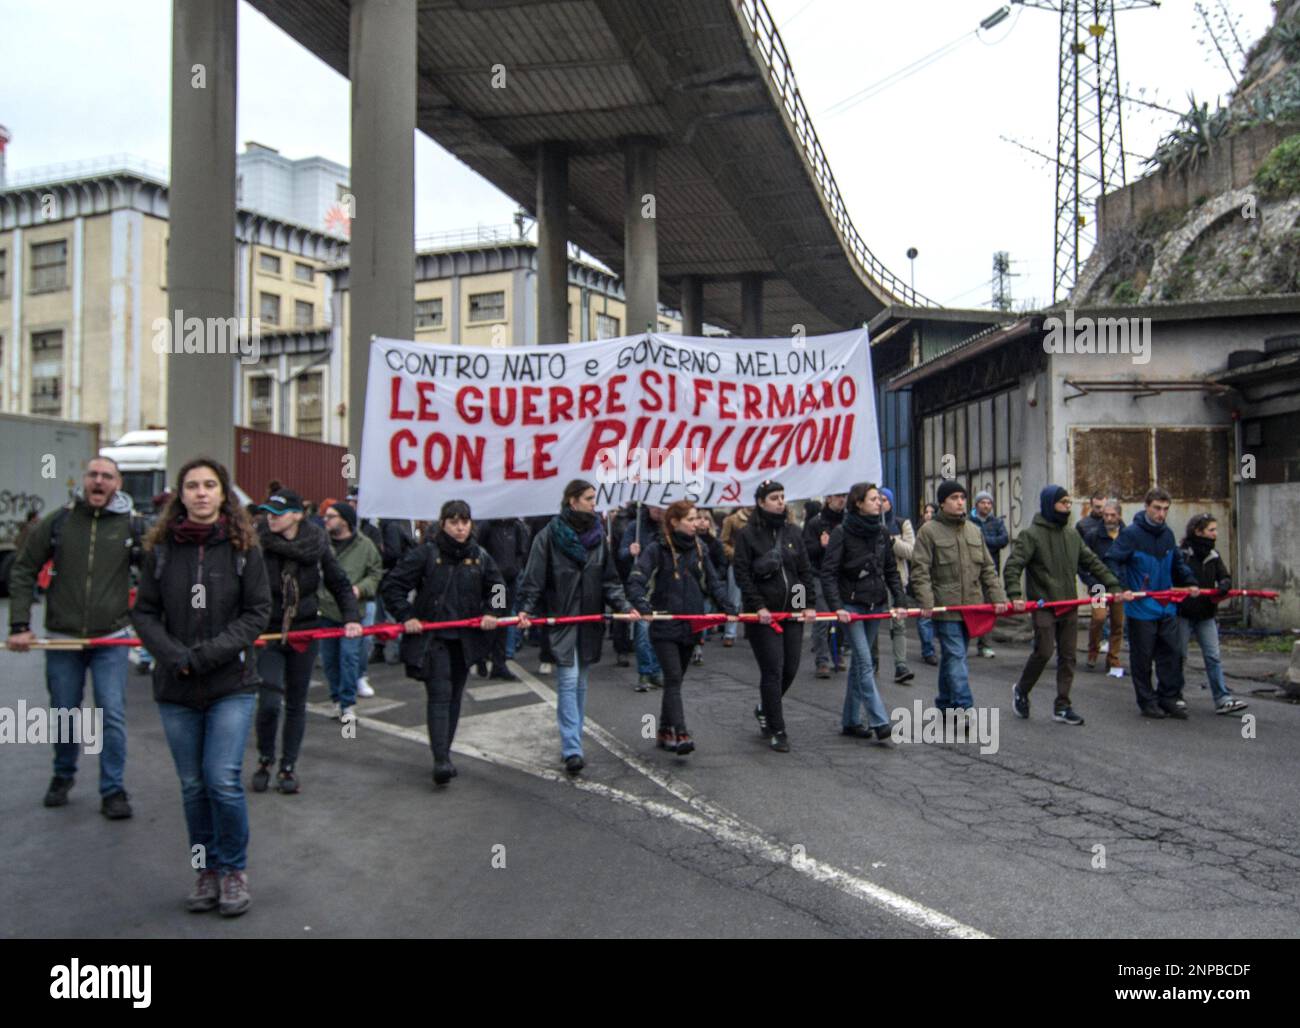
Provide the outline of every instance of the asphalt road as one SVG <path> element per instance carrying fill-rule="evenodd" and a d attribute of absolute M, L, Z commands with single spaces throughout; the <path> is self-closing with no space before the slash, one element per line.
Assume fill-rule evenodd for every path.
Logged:
<path fill-rule="evenodd" d="M 1300 707 L 1249 695 L 1249 682 L 1234 682 L 1254 723 L 1215 715 L 1195 673 L 1189 679 L 1190 721 L 1139 719 L 1130 684 L 1080 670 L 1073 697 L 1088 724 L 1078 729 L 1051 721 L 1052 668 L 1035 691 L 1032 719 L 1019 722 L 1010 711 L 1010 688 L 1027 651 L 1000 644 L 996 659 L 971 658 L 975 703 L 999 712 L 996 753 L 969 744 L 929 743 L 882 746 L 838 734 L 844 677 L 816 680 L 809 657 L 786 702 L 792 753 L 775 754 L 761 741 L 752 717 L 758 675 L 744 641 L 730 650 L 713 641 L 686 680 L 686 714 L 699 749 L 683 760 L 657 750 L 643 734 L 646 714 L 658 715 L 659 692 L 634 693 L 635 670 L 615 668 L 611 652 L 593 672 L 588 704 L 587 772 L 573 782 L 560 770 L 550 677 L 537 674 L 537 649 L 522 652 L 519 684 L 471 679 L 457 743 L 459 776 L 446 790 L 432 787 L 422 688 L 392 667 L 371 668 L 377 697 L 363 701 L 355 740 L 326 716 L 326 689 L 313 685 L 299 795 L 250 794 L 252 911 L 233 921 L 183 911 L 192 875 L 177 784 L 146 676 L 129 677 L 127 785 L 137 816 L 110 824 L 98 814 L 96 757 L 85 757 L 68 807 L 48 811 L 39 803 L 51 771 L 47 745 L 0 744 L 0 935 L 5 937 L 618 936 L 835 937 L 1233 937 L 1294 936 L 1300 920 L 1300 812 L 1296 754 Z M 46 702 L 41 657 L 0 653 L 0 706 Z M 882 685 L 890 710 L 934 701 L 935 670 L 916 660 L 912 686 Z"/>

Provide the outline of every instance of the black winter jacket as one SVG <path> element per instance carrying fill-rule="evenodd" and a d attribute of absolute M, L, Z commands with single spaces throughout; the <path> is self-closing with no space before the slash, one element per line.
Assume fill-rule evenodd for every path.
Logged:
<path fill-rule="evenodd" d="M 394 621 L 403 622 L 415 617 L 423 621 L 454 621 L 489 615 L 506 616 L 504 581 L 490 554 L 471 539 L 458 558 L 438 544 L 443 535 L 439 533 L 406 554 L 394 569 L 385 575 L 380 588 L 385 610 Z M 467 664 L 473 665 L 489 657 L 492 635 L 480 629 L 460 628 L 402 634 L 399 653 L 409 676 L 423 681 L 429 677 L 429 650 L 437 642 L 455 639 L 461 642 Z M 408 597 L 413 589 L 416 594 L 413 601 Z M 501 603 L 494 608 L 493 601 L 498 597 Z"/>
<path fill-rule="evenodd" d="M 631 610 L 616 568 L 613 553 L 605 538 L 587 554 L 584 564 L 580 566 L 554 542 L 555 523 L 553 518 L 533 539 L 528 561 L 519 585 L 517 609 L 536 617 L 560 617 L 603 613 L 606 606 L 626 614 Z M 584 665 L 599 661 L 605 631 L 603 622 L 549 627 L 550 648 L 558 664 L 570 666 L 579 652 Z"/>
<path fill-rule="evenodd" d="M 527 561 L 532 536 L 521 518 L 504 518 L 490 520 L 479 523 L 478 539 L 480 546 L 490 554 L 505 581 L 511 585 L 522 571 Z"/>
<path fill-rule="evenodd" d="M 1229 570 L 1219 554 L 1215 543 L 1202 537 L 1185 539 L 1181 548 L 1184 558 L 1196 577 L 1197 583 L 1201 588 L 1227 590 L 1233 586 Z M 1177 610 L 1180 616 L 1196 622 L 1216 617 L 1218 603 L 1212 598 L 1198 596 L 1184 599 Z"/>
<path fill-rule="evenodd" d="M 405 519 L 379 519 L 379 528 L 381 539 L 379 546 L 384 569 L 388 570 L 392 568 L 410 551 L 418 545 L 410 521 Z"/>
<path fill-rule="evenodd" d="M 842 524 L 848 508 L 836 512 L 825 506 L 820 512 L 807 520 L 803 530 L 803 541 L 808 553 L 810 563 L 815 571 L 821 571 L 826 550 L 821 543 L 820 537 L 823 532 L 831 533 Z"/>
<path fill-rule="evenodd" d="M 672 548 L 660 535 L 642 550 L 627 581 L 627 598 L 644 616 L 654 612 L 678 614 L 705 613 L 705 598 L 711 598 L 721 611 L 730 614 L 738 614 L 727 598 L 726 587 L 702 541 L 685 549 Z M 692 642 L 694 635 L 688 621 L 651 621 L 649 631 L 651 641 Z"/>
<path fill-rule="evenodd" d="M 815 578 L 799 528 L 787 519 L 777 530 L 767 524 L 760 510 L 755 510 L 746 525 L 734 536 L 734 576 L 742 594 L 742 609 L 750 614 L 764 608 L 772 612 L 815 610 Z M 802 597 L 796 593 L 796 586 L 802 586 Z M 802 601 L 796 606 L 795 598 Z"/>
<path fill-rule="evenodd" d="M 323 579 L 326 589 L 334 596 L 345 622 L 361 621 L 358 606 L 351 582 L 338 563 L 325 531 L 304 518 L 294 539 L 288 540 L 270 530 L 264 522 L 259 525 L 259 539 L 264 556 L 272 603 L 268 626 L 262 630 L 277 634 L 282 628 L 285 599 L 283 595 L 282 576 L 287 570 L 292 572 L 297 581 L 299 594 L 296 613 L 292 622 L 293 631 L 312 626 L 319 619 L 316 593 Z"/>
<path fill-rule="evenodd" d="M 154 659 L 153 684 L 154 700 L 202 710 L 225 696 L 255 688 L 258 682 L 253 642 L 266 629 L 271 610 L 267 573 L 260 548 L 237 552 L 225 537 L 201 546 L 168 540 L 147 553 L 131 620 L 144 645 Z M 194 597 L 202 595 L 204 602 L 196 607 Z"/>
<path fill-rule="evenodd" d="M 875 609 L 893 598 L 893 606 L 906 606 L 904 590 L 893 553 L 893 537 L 883 525 L 871 539 L 854 534 L 841 525 L 832 532 L 821 569 L 821 580 L 828 607 L 833 611 L 843 610 L 848 603 Z"/>

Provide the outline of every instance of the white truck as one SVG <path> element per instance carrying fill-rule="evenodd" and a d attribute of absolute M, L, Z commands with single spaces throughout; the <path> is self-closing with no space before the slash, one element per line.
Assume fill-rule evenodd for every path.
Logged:
<path fill-rule="evenodd" d="M 99 430 L 97 425 L 47 417 L 0 413 L 0 595 L 7 596 L 9 570 L 13 561 L 17 538 L 32 513 L 41 518 L 66 502 L 80 483 L 85 463 L 99 452 Z"/>

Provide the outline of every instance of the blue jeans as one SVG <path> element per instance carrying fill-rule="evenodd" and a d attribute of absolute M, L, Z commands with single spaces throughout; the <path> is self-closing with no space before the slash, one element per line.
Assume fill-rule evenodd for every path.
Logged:
<path fill-rule="evenodd" d="M 1214 703 L 1217 705 L 1224 700 L 1231 698 L 1231 691 L 1226 687 L 1223 677 L 1217 622 L 1214 617 L 1196 621 L 1178 616 L 1182 657 L 1185 662 L 1189 652 L 1190 641 L 1194 636 L 1201 650 Z"/>
<path fill-rule="evenodd" d="M 940 650 L 940 660 L 938 676 L 938 695 L 935 702 L 938 708 L 958 707 L 963 709 L 973 707 L 973 699 L 969 686 L 967 655 L 969 636 L 964 621 L 949 621 L 933 620 L 933 628 Z"/>
<path fill-rule="evenodd" d="M 367 636 L 359 640 L 360 646 L 360 662 L 358 672 L 359 677 L 367 674 L 369 661 L 371 653 L 371 649 L 374 644 L 372 636 Z M 376 624 L 377 604 L 376 600 L 365 601 L 364 617 L 362 623 L 364 628 Z"/>
<path fill-rule="evenodd" d="M 840 626 L 845 632 L 852 654 L 848 674 L 841 726 L 847 728 L 859 724 L 859 711 L 865 709 L 868 716 L 868 727 L 874 728 L 890 724 L 890 720 L 878 690 L 874 675 L 871 651 L 879 633 L 880 620 L 856 621 Z M 845 609 L 854 614 L 878 612 L 861 605 L 847 605 Z"/>
<path fill-rule="evenodd" d="M 921 650 L 923 658 L 934 656 L 934 633 L 933 622 L 931 618 L 918 617 L 917 622 L 917 628 L 921 646 Z"/>
<path fill-rule="evenodd" d="M 582 739 L 582 730 L 585 714 L 585 701 L 587 692 L 589 666 L 581 661 L 579 654 L 575 652 L 573 665 L 556 665 L 557 721 L 561 737 L 562 758 L 583 754 Z"/>
<path fill-rule="evenodd" d="M 740 589 L 736 582 L 733 568 L 727 567 L 727 594 L 729 601 L 738 612 L 741 608 L 742 597 Z M 740 626 L 740 622 L 726 622 L 723 633 L 725 639 L 735 639 Z"/>
<path fill-rule="evenodd" d="M 638 673 L 646 675 L 657 675 L 662 673 L 660 665 L 649 638 L 648 623 L 639 620 L 633 623 L 635 645 L 637 657 Z"/>
<path fill-rule="evenodd" d="M 331 701 L 339 704 L 345 708 L 354 706 L 357 698 L 357 679 L 360 675 L 362 643 L 370 641 L 365 636 L 354 639 L 344 637 L 320 639 L 320 658 L 328 682 Z M 319 625 L 323 628 L 342 628 L 342 623 L 321 617 Z"/>
<path fill-rule="evenodd" d="M 242 762 L 255 707 L 255 694 L 248 692 L 229 695 L 202 711 L 170 703 L 158 703 L 160 715 L 181 785 L 182 797 L 192 855 L 199 846 L 204 868 L 221 872 L 245 869 L 249 832 L 245 795 L 241 780 Z"/>
<path fill-rule="evenodd" d="M 103 748 L 99 756 L 100 773 L 99 790 L 102 797 L 124 790 L 124 770 L 127 750 L 126 731 L 126 701 L 125 690 L 129 664 L 129 648 L 118 646 L 103 646 L 74 651 L 46 651 L 46 680 L 52 708 L 56 710 L 79 708 L 82 703 L 87 671 L 92 678 L 95 706 L 103 710 Z M 76 773 L 80 747 L 76 742 L 67 741 L 54 743 L 54 775 L 61 777 L 71 777 Z"/>

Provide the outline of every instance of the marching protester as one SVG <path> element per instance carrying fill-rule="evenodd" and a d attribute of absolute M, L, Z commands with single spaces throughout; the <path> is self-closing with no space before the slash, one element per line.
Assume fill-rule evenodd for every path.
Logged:
<path fill-rule="evenodd" d="M 815 619 L 814 578 L 800 529 L 788 519 L 783 484 L 766 479 L 755 490 L 755 506 L 748 522 L 733 538 L 735 579 L 741 591 L 743 611 L 757 614 L 760 621 L 746 623 L 746 635 L 760 669 L 760 705 L 753 710 L 761 731 L 776 752 L 789 752 L 790 748 L 784 717 L 782 699 L 797 675 L 803 637 L 803 622 Z M 792 613 L 798 616 L 780 620 L 780 634 L 772 622 L 772 613 Z"/>
<path fill-rule="evenodd" d="M 881 514 L 883 525 L 890 536 L 897 570 L 905 593 L 909 582 L 908 565 L 915 545 L 915 532 L 909 519 L 896 517 L 894 506 L 894 495 L 891 489 L 882 486 L 879 490 L 881 501 Z M 894 662 L 894 683 L 901 685 L 909 683 L 915 676 L 907 664 L 907 627 L 905 618 L 893 618 L 889 623 L 889 632 Z M 878 665 L 878 661 L 873 660 L 873 671 Z M 873 656 L 876 651 L 873 640 Z"/>
<path fill-rule="evenodd" d="M 44 629 L 46 636 L 92 638 L 124 633 L 129 617 L 130 571 L 144 533 L 144 520 L 135 513 L 115 462 L 103 456 L 90 459 L 71 502 L 38 521 L 16 553 L 9 577 L 10 623 L 7 649 L 27 653 L 36 638 L 29 625 L 38 577 L 47 560 L 52 562 L 52 576 L 46 594 Z M 103 711 L 103 746 L 99 757 L 101 813 L 112 821 L 133 816 L 124 782 L 126 755 L 126 686 L 129 650 L 121 645 L 45 651 L 45 674 L 51 709 L 57 713 L 81 708 L 87 673 L 92 679 L 95 707 Z M 74 782 L 81 746 L 76 740 L 54 740 L 53 776 L 43 800 L 46 807 L 64 806 Z"/>
<path fill-rule="evenodd" d="M 684 615 L 705 613 L 706 601 L 710 598 L 730 616 L 739 613 L 728 601 L 724 585 L 702 539 L 700 522 L 693 502 L 680 499 L 669 506 L 662 517 L 659 534 L 642 549 L 628 581 L 627 598 L 644 618 L 653 613 Z M 665 677 L 656 745 L 682 757 L 696 749 L 686 726 L 681 685 L 699 630 L 682 620 L 656 620 L 649 623 L 649 635 Z"/>
<path fill-rule="evenodd" d="M 191 855 L 200 859 L 196 883 L 186 902 L 192 913 L 218 909 L 223 917 L 243 914 L 251 904 L 246 869 L 250 825 L 241 777 L 245 747 L 252 722 L 257 681 L 253 644 L 268 622 L 271 604 L 267 573 L 254 526 L 237 501 L 226 468 L 214 460 L 200 458 L 186 462 L 177 476 L 177 494 L 148 537 L 148 550 L 131 621 L 155 660 L 153 691 L 180 783 Z M 203 595 L 203 605 L 194 604 L 195 595 Z"/>
<path fill-rule="evenodd" d="M 1191 640 L 1194 636 L 1201 651 L 1216 713 L 1231 714 L 1247 708 L 1247 704 L 1234 696 L 1224 683 L 1217 625 L 1217 602 L 1207 597 L 1186 598 L 1178 607 L 1178 625 L 1180 632 L 1180 652 L 1185 663 L 1189 652 Z M 1211 514 L 1203 513 L 1195 516 L 1188 522 L 1185 536 L 1180 545 L 1184 559 L 1195 576 L 1200 587 L 1206 589 L 1228 590 L 1232 587 L 1231 576 L 1225 563 L 1217 551 L 1217 521 Z"/>
<path fill-rule="evenodd" d="M 550 627 L 544 626 L 536 626 L 524 633 L 524 637 L 533 636 L 532 640 L 539 648 L 539 673 L 545 675 L 553 674 L 555 667 L 554 655 L 550 646 Z M 530 539 L 534 539 L 548 526 L 554 515 L 541 515 L 525 518 L 525 523 L 528 528 Z M 629 556 L 628 571 L 632 561 Z"/>
<path fill-rule="evenodd" d="M 1087 512 L 1076 523 L 1075 527 L 1080 536 L 1085 538 L 1091 533 L 1102 526 L 1104 507 L 1107 497 L 1105 493 L 1095 492 L 1090 498 Z"/>
<path fill-rule="evenodd" d="M 382 558 L 368 537 L 357 531 L 357 516 L 354 508 L 346 502 L 337 501 L 323 509 L 323 521 L 337 562 L 348 579 L 359 606 L 370 604 L 378 589 L 382 573 Z M 356 638 L 346 636 L 321 640 L 320 656 L 337 718 L 346 718 L 356 703 L 363 651 L 369 641 L 359 634 Z M 317 591 L 317 601 L 322 627 L 335 628 L 345 625 L 343 614 L 328 587 Z"/>
<path fill-rule="evenodd" d="M 258 527 L 259 542 L 264 554 L 272 603 L 268 632 L 281 634 L 318 628 L 317 588 L 323 583 L 337 603 L 347 639 L 361 636 L 357 600 L 347 576 L 340 567 L 324 531 L 305 519 L 303 499 L 294 490 L 283 488 L 258 508 L 269 515 Z M 253 791 L 266 792 L 275 758 L 278 726 L 283 705 L 284 725 L 277 788 L 284 794 L 298 793 L 300 787 L 296 767 L 306 724 L 306 702 L 312 670 L 319 650 L 319 640 L 312 639 L 300 650 L 283 640 L 267 642 L 258 657 L 257 667 L 262 683 L 259 693 L 256 724 L 259 765 L 253 776 Z M 356 717 L 350 708 L 342 714 L 349 721 Z"/>
<path fill-rule="evenodd" d="M 932 619 L 928 617 L 917 617 L 916 620 L 923 661 L 928 665 L 937 666 L 939 662 L 934 648 L 934 632 Z M 937 511 L 937 506 L 931 502 L 927 502 L 922 505 L 920 524 L 923 525 L 932 520 Z M 908 592 L 914 596 L 914 590 L 911 583 L 911 554 L 914 550 L 914 542 L 908 558 Z"/>
<path fill-rule="evenodd" d="M 1182 698 L 1183 673 L 1176 605 L 1148 597 L 1129 601 L 1126 606 L 1130 651 L 1130 666 L 1137 702 L 1143 717 L 1187 719 Z M 1146 493 L 1144 507 L 1114 541 L 1104 561 L 1129 591 L 1161 591 L 1176 586 L 1190 586 L 1191 596 L 1200 595 L 1196 577 L 1176 545 L 1172 531 L 1166 523 L 1172 497 L 1157 486 Z M 1156 668 L 1157 689 L 1152 689 L 1152 662 Z"/>
<path fill-rule="evenodd" d="M 463 500 L 453 500 L 442 504 L 437 531 L 429 535 L 418 547 L 408 552 L 382 582 L 386 610 L 404 626 L 400 652 L 408 676 L 425 683 L 427 729 L 434 760 L 433 783 L 443 787 L 458 773 L 450 757 L 469 669 L 485 657 L 492 647 L 492 633 L 506 607 L 505 583 L 491 554 L 473 539 L 471 509 Z M 462 621 L 481 617 L 480 628 L 466 627 L 423 630 L 422 622 Z"/>
<path fill-rule="evenodd" d="M 887 610 L 892 596 L 895 623 L 904 616 L 905 596 L 894 553 L 894 541 L 882 517 L 882 494 L 873 483 L 855 483 L 847 495 L 848 510 L 840 525 L 831 533 L 822 564 L 821 579 L 826 601 L 846 629 L 852 653 L 842 715 L 842 733 L 860 738 L 874 738 L 887 743 L 891 732 L 890 718 L 877 689 L 871 651 L 881 620 L 853 620 L 851 615 L 878 613 Z M 867 725 L 859 721 L 860 712 L 866 712 Z"/>
<path fill-rule="evenodd" d="M 606 540 L 604 526 L 595 511 L 596 489 L 590 482 L 576 478 L 564 488 L 560 512 L 534 537 L 520 585 L 518 603 L 520 628 L 527 629 L 535 617 L 561 617 L 603 614 L 606 605 L 640 623 L 640 615 L 627 601 L 615 566 L 613 553 Z M 575 775 L 585 767 L 582 738 L 589 667 L 599 661 L 604 635 L 603 620 L 551 627 L 549 644 L 556 666 L 557 720 L 561 738 L 561 755 L 567 772 Z"/>
<path fill-rule="evenodd" d="M 913 553 L 911 583 L 924 617 L 931 617 L 940 649 L 937 708 L 973 709 L 967 663 L 969 632 L 960 612 L 932 610 L 937 606 L 992 604 L 997 615 L 1007 612 L 1007 601 L 981 530 L 966 518 L 966 489 L 955 480 L 943 480 L 937 489 L 938 509 L 934 519 L 921 526 Z"/>
<path fill-rule="evenodd" d="M 372 641 L 364 638 L 361 644 L 356 695 L 360 698 L 369 698 L 375 695 L 368 676 L 368 668 L 372 653 Z M 372 519 L 358 519 L 356 531 L 370 540 L 381 560 L 380 573 L 382 579 L 382 533 Z M 368 628 L 376 623 L 380 604 L 377 585 L 374 595 L 360 606 L 363 628 Z M 359 491 L 355 486 L 348 490 L 347 501 L 356 511 L 359 498 Z"/>
<path fill-rule="evenodd" d="M 725 590 L 726 586 L 726 574 L 729 569 L 729 562 L 717 534 L 718 530 L 711 512 L 705 509 L 697 508 L 695 518 L 697 537 L 704 548 Z M 704 661 L 702 643 L 710 639 L 718 631 L 713 628 L 706 628 L 699 636 L 694 646 L 691 658 L 692 664 L 702 665 Z M 705 612 L 714 613 L 719 609 L 711 596 L 705 596 Z M 738 612 L 738 601 L 733 605 Z M 728 621 L 728 625 L 734 622 Z"/>
<path fill-rule="evenodd" d="M 1029 525 L 1018 534 L 1004 572 L 1005 592 L 1018 613 L 1027 609 L 1022 594 L 1032 602 L 1074 600 L 1077 596 L 1076 575 L 1087 574 L 1105 586 L 1108 592 L 1119 592 L 1120 582 L 1068 524 L 1073 505 L 1067 489 L 1051 483 L 1040 491 L 1040 509 Z M 1028 719 L 1030 711 L 1029 694 L 1055 650 L 1057 656 L 1056 685 L 1053 719 L 1074 726 L 1082 726 L 1085 720 L 1072 707 L 1070 696 L 1077 656 L 1078 607 L 1056 608 L 1035 608 L 1031 614 L 1035 637 L 1034 648 L 1013 690 L 1013 707 L 1017 716 Z M 1124 599 L 1132 599 L 1132 592 L 1125 592 Z M 1022 574 L 1026 584 L 1022 591 Z"/>
<path fill-rule="evenodd" d="M 753 508 L 747 506 L 735 509 L 724 518 L 721 529 L 720 538 L 727 564 L 727 582 L 729 602 L 739 610 L 742 602 L 741 592 L 735 577 L 734 566 L 734 544 L 736 535 L 743 529 L 748 522 Z M 733 647 L 740 622 L 728 622 L 724 629 L 723 646 L 728 648 Z"/>
<path fill-rule="evenodd" d="M 531 539 L 527 526 L 521 518 L 502 518 L 481 522 L 478 527 L 479 544 L 492 558 L 503 580 L 506 591 L 506 602 L 503 608 L 493 611 L 499 617 L 514 615 L 518 590 L 518 580 L 527 561 Z M 519 632 L 513 625 L 489 635 L 491 666 L 489 678 L 506 681 L 518 681 L 517 676 L 507 668 L 506 662 L 514 657 L 518 644 Z"/>
<path fill-rule="evenodd" d="M 620 542 L 617 558 L 627 563 L 629 575 L 644 545 L 660 533 L 663 513 L 663 507 L 648 505 L 640 505 L 640 510 L 632 523 L 627 526 Z M 633 636 L 636 652 L 638 676 L 634 691 L 643 692 L 663 686 L 663 674 L 649 636 L 648 625 L 639 621 L 633 625 Z"/>
<path fill-rule="evenodd" d="M 410 520 L 406 519 L 380 518 L 377 523 L 380 539 L 379 545 L 384 572 L 392 570 L 405 554 L 417 546 L 418 542 Z M 400 662 L 400 639 L 382 641 L 375 640 L 371 659 L 388 664 L 396 664 Z M 390 620 L 383 606 L 381 593 L 376 600 L 376 622 L 383 623 Z"/>
<path fill-rule="evenodd" d="M 1122 678 L 1124 674 L 1121 657 L 1124 622 L 1124 606 L 1122 601 L 1114 600 L 1108 604 L 1094 604 L 1091 609 L 1086 667 L 1093 670 L 1101 653 L 1106 653 L 1109 677 Z M 1088 546 L 1104 563 L 1114 541 L 1125 527 L 1120 502 L 1112 497 L 1103 501 L 1101 524 L 1087 527 L 1087 534 L 1082 537 Z M 1085 585 L 1091 592 L 1098 581 L 1095 577 L 1085 572 L 1080 573 Z M 1109 640 L 1103 642 L 1103 635 L 1108 626 Z M 1082 519 L 1080 525 L 1089 520 Z"/>
<path fill-rule="evenodd" d="M 982 490 L 976 494 L 974 509 L 969 514 L 969 519 L 981 529 L 986 546 L 993 561 L 996 571 L 1001 572 L 1001 552 L 1008 545 L 1009 535 L 1003 519 L 993 514 L 994 500 L 991 493 Z M 980 637 L 977 641 L 980 656 L 984 658 L 993 658 L 995 654 L 988 642 L 987 637 Z"/>
<path fill-rule="evenodd" d="M 616 552 L 615 560 L 620 579 L 626 591 L 626 583 L 634 562 L 629 555 L 626 560 L 618 555 L 616 543 L 621 541 L 627 526 L 636 515 L 637 505 L 634 501 L 630 501 L 615 510 L 607 519 L 607 534 L 609 542 Z M 610 625 L 610 635 L 616 657 L 615 666 L 622 668 L 629 667 L 635 650 L 633 639 L 632 623 L 623 619 L 612 619 Z"/>
<path fill-rule="evenodd" d="M 803 541 L 813 571 L 816 591 L 815 608 L 820 614 L 835 610 L 824 597 L 821 575 L 822 561 L 832 532 L 843 523 L 845 517 L 846 493 L 833 493 L 827 495 L 820 511 L 809 515 L 805 505 L 806 519 L 803 530 Z M 830 621 L 816 621 L 811 629 L 816 678 L 827 679 L 831 676 L 832 662 L 829 640 Z M 834 671 L 844 671 L 842 652 L 834 662 Z"/>

